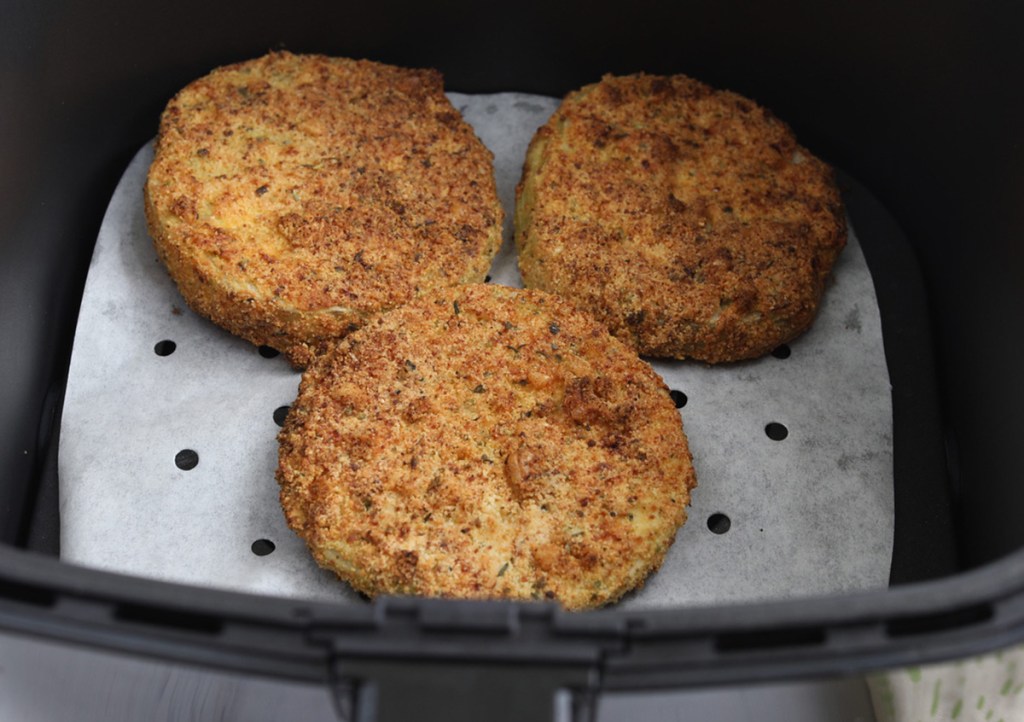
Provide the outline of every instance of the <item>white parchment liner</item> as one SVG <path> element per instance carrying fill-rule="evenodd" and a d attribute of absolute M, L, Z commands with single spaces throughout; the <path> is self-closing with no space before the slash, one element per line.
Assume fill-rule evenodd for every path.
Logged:
<path fill-rule="evenodd" d="M 147 144 L 127 168 L 104 218 L 90 268 L 75 340 L 63 416 L 59 462 L 62 557 L 67 562 L 163 580 L 280 596 L 362 603 L 358 595 L 312 561 L 303 543 L 287 528 L 277 499 L 275 410 L 293 402 L 300 378 L 282 357 L 264 358 L 251 346 L 190 312 L 157 258 L 145 226 L 142 190 L 153 148 Z M 688 398 L 681 410 L 699 478 L 689 515 L 661 570 L 620 605 L 634 608 L 780 598 L 886 586 L 894 534 L 890 389 L 872 280 L 852 229 L 813 329 L 791 344 L 791 356 L 715 367 L 692 362 L 653 363 L 669 385 Z M 513 198 L 527 143 L 559 101 L 512 93 L 473 96 L 449 95 L 494 154 L 499 192 L 506 209 L 506 242 L 492 269 L 493 282 L 521 286 L 510 239 Z M 174 457 L 186 448 L 199 454 L 197 467 L 178 469 Z M 718 513 L 730 519 L 729 531 L 714 534 L 707 521 Z M 779 442 L 768 437 L 764 427 L 773 422 L 785 425 L 789 435 Z M 261 556 L 252 551 L 256 540 L 270 540 L 275 551 Z M 154 347 L 165 339 L 175 343 L 173 354 L 158 356 Z"/>

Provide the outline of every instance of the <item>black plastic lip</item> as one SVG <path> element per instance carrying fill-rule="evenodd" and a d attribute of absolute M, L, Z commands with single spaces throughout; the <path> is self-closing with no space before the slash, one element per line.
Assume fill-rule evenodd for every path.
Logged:
<path fill-rule="evenodd" d="M 966 657 L 1005 647 L 1024 639 L 1024 552 L 1018 552 L 984 567 L 950 578 L 840 596 L 637 612 L 612 609 L 570 614 L 551 605 L 386 598 L 364 605 L 338 605 L 263 597 L 140 579 L 67 565 L 53 559 L 0 546 L 0 629 L 198 666 L 318 682 L 327 681 L 330 661 L 339 658 L 427 664 L 432 661 L 524 664 L 543 662 L 598 669 L 603 689 L 628 690 L 687 687 L 845 675 Z M 496 623 L 481 629 L 481 618 L 490 615 Z"/>

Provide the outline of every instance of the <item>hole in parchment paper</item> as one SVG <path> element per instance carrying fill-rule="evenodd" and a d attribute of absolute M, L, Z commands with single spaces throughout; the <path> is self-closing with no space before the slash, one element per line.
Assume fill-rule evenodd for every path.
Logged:
<path fill-rule="evenodd" d="M 785 359 L 791 356 L 791 348 L 786 344 L 782 344 L 775 348 L 771 353 L 772 356 L 779 359 Z"/>
<path fill-rule="evenodd" d="M 154 347 L 154 351 L 157 355 L 162 357 L 170 355 L 176 350 L 176 343 L 171 340 L 160 340 Z"/>
<path fill-rule="evenodd" d="M 251 549 L 254 554 L 258 556 L 265 556 L 273 552 L 276 547 L 274 543 L 267 539 L 258 539 L 251 544 Z"/>
<path fill-rule="evenodd" d="M 724 534 L 731 528 L 731 521 L 729 517 L 722 513 L 715 513 L 708 517 L 707 525 L 710 531 L 716 534 Z"/>
<path fill-rule="evenodd" d="M 776 422 L 770 422 L 765 427 L 765 432 L 768 437 L 773 440 L 778 441 L 784 440 L 788 435 L 788 431 L 787 427 L 780 423 Z"/>
<path fill-rule="evenodd" d="M 669 393 L 672 400 L 676 408 L 681 408 L 686 405 L 688 399 L 685 393 L 675 389 L 671 389 Z"/>
<path fill-rule="evenodd" d="M 259 355 L 265 358 L 273 358 L 278 356 L 280 352 L 272 347 L 266 345 L 262 345 L 258 347 L 258 351 Z"/>
<path fill-rule="evenodd" d="M 273 419 L 276 424 L 283 427 L 291 406 L 285 405 L 286 406 L 281 406 L 275 409 L 273 413 Z"/>
<path fill-rule="evenodd" d="M 175 463 L 178 468 L 184 470 L 190 470 L 194 468 L 198 465 L 199 459 L 197 452 L 190 449 L 185 449 L 178 452 L 175 457 Z"/>

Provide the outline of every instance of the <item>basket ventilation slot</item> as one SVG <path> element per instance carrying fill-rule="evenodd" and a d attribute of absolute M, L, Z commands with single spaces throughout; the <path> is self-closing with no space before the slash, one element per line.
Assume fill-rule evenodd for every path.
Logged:
<path fill-rule="evenodd" d="M 51 607 L 55 605 L 57 596 L 54 592 L 18 583 L 6 582 L 0 582 L 0 598 L 40 607 Z"/>
<path fill-rule="evenodd" d="M 136 605 L 119 605 L 115 612 L 115 619 L 126 622 L 181 631 L 195 632 L 213 635 L 219 634 L 223 627 L 223 620 L 214 617 L 183 612 L 156 607 Z"/>
<path fill-rule="evenodd" d="M 744 652 L 785 648 L 819 646 L 826 641 L 826 634 L 824 628 L 810 627 L 801 627 L 720 634 L 715 641 L 715 649 L 721 652 Z"/>
<path fill-rule="evenodd" d="M 887 622 L 886 631 L 889 636 L 895 638 L 928 634 L 949 631 L 984 623 L 990 621 L 994 615 L 992 607 L 986 603 L 948 612 L 897 619 Z"/>

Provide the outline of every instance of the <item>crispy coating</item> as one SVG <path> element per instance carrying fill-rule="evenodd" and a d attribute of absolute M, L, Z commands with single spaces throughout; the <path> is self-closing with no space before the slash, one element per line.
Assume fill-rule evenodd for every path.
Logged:
<path fill-rule="evenodd" d="M 281 350 L 300 367 L 329 339 L 341 336 L 364 324 L 374 313 L 400 305 L 431 288 L 482 281 L 500 244 L 503 212 L 496 194 L 491 155 L 443 94 L 442 76 L 436 71 L 399 68 L 372 62 L 279 52 L 216 70 L 179 91 L 163 113 L 145 191 L 147 221 L 159 255 L 191 308 L 239 336 Z"/>
<path fill-rule="evenodd" d="M 718 91 L 685 76 L 639 76 L 609 77 L 570 94 L 531 142 L 517 194 L 516 235 L 520 269 L 526 285 L 558 293 L 609 326 L 612 333 L 645 355 L 721 362 L 757 357 L 800 334 L 812 323 L 831 268 L 846 242 L 846 219 L 830 167 L 799 146 L 789 128 L 761 106 L 732 92 Z"/>
<path fill-rule="evenodd" d="M 472 598 L 554 599 L 571 610 L 595 607 L 615 601 L 659 567 L 681 524 L 696 480 L 682 424 L 664 382 L 635 352 L 609 335 L 606 329 L 549 293 L 475 284 L 440 290 L 375 319 L 316 359 L 304 373 L 298 397 L 279 436 L 278 478 L 286 521 L 307 543 L 315 559 L 361 592 Z"/>

